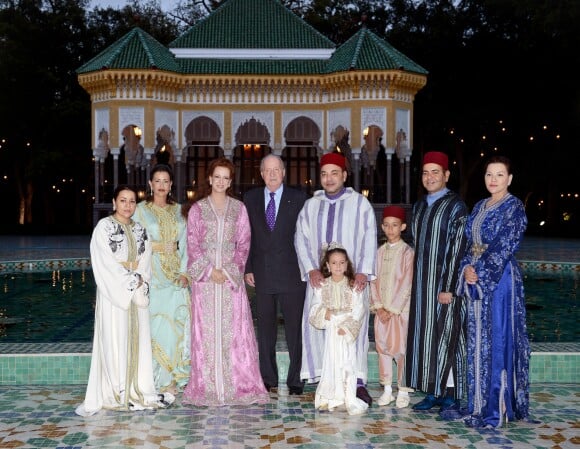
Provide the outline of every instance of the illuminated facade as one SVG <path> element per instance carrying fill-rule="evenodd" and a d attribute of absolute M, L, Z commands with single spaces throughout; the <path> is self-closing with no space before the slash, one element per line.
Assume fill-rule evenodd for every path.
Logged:
<path fill-rule="evenodd" d="M 426 82 L 427 72 L 363 26 L 350 40 L 338 47 L 275 0 L 230 0 L 166 47 L 137 27 L 78 70 L 78 81 L 91 96 L 95 191 L 95 220 L 110 207 L 111 191 L 119 183 L 133 184 L 144 194 L 151 166 L 159 162 L 169 163 L 175 171 L 175 193 L 181 202 L 192 195 L 209 162 L 220 155 L 230 158 L 236 165 L 235 187 L 240 196 L 249 188 L 260 183 L 259 164 L 261 158 L 271 152 L 282 156 L 287 166 L 287 184 L 312 192 L 318 185 L 319 157 L 327 151 L 342 151 L 350 161 L 349 183 L 378 203 L 409 203 L 409 163 L 413 145 L 413 99 Z"/>

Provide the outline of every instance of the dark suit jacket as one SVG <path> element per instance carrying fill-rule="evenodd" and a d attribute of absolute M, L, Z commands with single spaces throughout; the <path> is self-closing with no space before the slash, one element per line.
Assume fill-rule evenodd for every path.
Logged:
<path fill-rule="evenodd" d="M 261 293 L 279 293 L 288 292 L 304 288 L 304 284 L 301 280 L 296 251 L 294 245 L 294 237 L 297 218 L 307 197 L 306 193 L 284 186 L 274 229 L 270 231 L 266 222 L 264 196 L 264 187 L 256 188 L 244 194 L 244 200 L 248 213 L 251 225 L 251 247 L 245 270 L 246 273 L 253 273 L 257 290 Z"/>

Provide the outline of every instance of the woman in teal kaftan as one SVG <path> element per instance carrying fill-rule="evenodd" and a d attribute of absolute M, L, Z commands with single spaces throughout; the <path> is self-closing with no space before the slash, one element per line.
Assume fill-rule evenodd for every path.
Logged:
<path fill-rule="evenodd" d="M 169 391 L 173 393 L 185 386 L 189 377 L 190 357 L 190 295 L 187 276 L 186 223 L 181 213 L 181 207 L 172 199 L 171 188 L 173 177 L 171 169 L 168 165 L 157 165 L 152 170 L 149 183 L 151 193 L 146 200 L 138 204 L 134 219 L 145 227 L 152 242 L 152 264 L 150 303 L 152 347 L 154 362 L 154 378 L 156 387 L 161 391 Z"/>

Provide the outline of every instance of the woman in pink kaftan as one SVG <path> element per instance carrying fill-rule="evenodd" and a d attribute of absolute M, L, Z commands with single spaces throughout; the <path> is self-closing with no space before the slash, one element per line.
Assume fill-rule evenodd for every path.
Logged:
<path fill-rule="evenodd" d="M 192 310 L 191 365 L 190 378 L 183 396 L 183 403 L 204 406 L 242 405 L 269 402 L 269 397 L 260 376 L 257 346 L 249 302 L 244 283 L 244 270 L 250 247 L 250 225 L 246 209 L 242 202 L 232 197 L 230 193 L 234 170 L 233 163 L 224 157 L 210 162 L 205 186 L 201 186 L 196 200 L 189 210 L 187 228 L 188 272 L 192 280 Z"/>

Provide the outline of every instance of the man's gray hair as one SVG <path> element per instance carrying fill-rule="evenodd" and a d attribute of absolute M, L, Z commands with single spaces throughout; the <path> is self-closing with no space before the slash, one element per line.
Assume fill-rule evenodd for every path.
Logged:
<path fill-rule="evenodd" d="M 260 165 L 260 172 L 263 172 L 264 168 L 264 164 L 266 159 L 269 158 L 274 158 L 278 160 L 280 165 L 284 171 L 285 169 L 285 165 L 283 159 L 279 156 L 272 153 L 270 153 L 262 158 Z"/>

